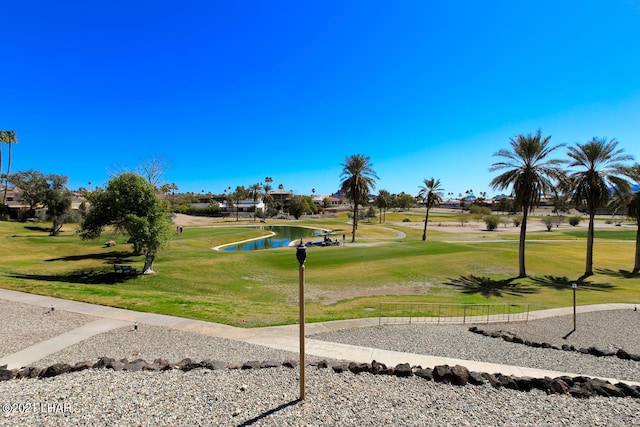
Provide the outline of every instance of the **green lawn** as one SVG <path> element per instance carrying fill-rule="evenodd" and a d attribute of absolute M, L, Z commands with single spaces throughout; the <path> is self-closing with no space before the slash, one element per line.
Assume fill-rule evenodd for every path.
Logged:
<path fill-rule="evenodd" d="M 424 211 L 387 213 L 387 223 L 380 225 L 377 219 L 361 223 L 356 244 L 349 244 L 351 227 L 345 217 L 320 220 L 291 221 L 287 224 L 329 228 L 348 237 L 345 247 L 310 247 L 306 264 L 306 314 L 309 321 L 332 320 L 376 315 L 374 309 L 383 301 L 453 302 L 462 303 L 530 303 L 546 308 L 571 305 L 571 282 L 578 280 L 584 271 L 586 226 L 529 232 L 527 247 L 527 279 L 517 279 L 518 230 L 512 226 L 493 232 L 471 230 L 467 233 L 450 233 L 439 228 L 457 222 L 455 214 L 430 215 L 427 241 L 421 241 Z M 128 263 L 140 269 L 143 263 L 142 257 L 132 257 L 125 237 L 106 234 L 98 241 L 81 241 L 73 229 L 67 229 L 58 237 L 48 237 L 47 224 L 0 223 L 0 287 L 120 307 L 214 321 L 233 325 L 254 326 L 294 323 L 298 321 L 298 268 L 294 250 L 287 248 L 247 252 L 218 252 L 210 249 L 214 246 L 264 235 L 266 231 L 232 226 L 232 222 L 223 227 L 186 227 L 181 235 L 176 234 L 157 257 L 154 276 L 126 276 L 113 273 L 113 263 Z M 606 302 L 640 302 L 640 279 L 629 274 L 633 266 L 635 227 L 596 229 L 594 267 L 597 273 L 580 284 L 578 304 Z M 119 244 L 106 248 L 104 242 L 113 239 Z"/>

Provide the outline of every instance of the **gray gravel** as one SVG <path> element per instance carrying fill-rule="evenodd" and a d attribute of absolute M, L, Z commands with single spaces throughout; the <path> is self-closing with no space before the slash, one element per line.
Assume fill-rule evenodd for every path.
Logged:
<path fill-rule="evenodd" d="M 174 426 L 219 425 L 320 426 L 329 425 L 360 426 L 401 425 L 440 426 L 568 426 L 621 426 L 640 425 L 640 401 L 629 398 L 594 398 L 583 400 L 561 395 L 546 395 L 538 390 L 526 393 L 483 386 L 460 387 L 425 381 L 417 377 L 405 378 L 346 373 L 337 374 L 328 369 L 306 368 L 306 401 L 298 402 L 298 369 L 278 368 L 255 370 L 206 370 L 154 372 L 116 372 L 109 370 L 88 370 L 47 379 L 0 381 L 3 410 L 0 426 L 60 425 L 79 426 L 122 426 L 143 425 Z M 227 361 L 270 360 L 282 361 L 298 355 L 253 345 L 164 328 L 141 326 L 139 331 L 122 328 L 89 339 L 39 361 L 37 367 L 56 362 L 74 363 L 85 359 L 94 360 L 101 356 L 151 359 L 161 357 L 174 361 L 187 357 L 197 360 L 208 358 Z M 469 333 L 466 327 L 448 326 L 401 326 L 355 329 L 313 337 L 370 346 L 422 353 L 449 348 L 447 356 L 464 358 L 476 354 L 492 354 L 491 346 L 502 347 L 502 358 L 517 350 L 506 342 Z M 3 325 L 5 333 L 33 320 L 26 315 L 21 319 L 12 317 Z M 534 349 L 520 345 L 525 353 L 536 353 L 535 359 L 545 360 L 566 352 L 556 351 L 537 354 Z M 595 357 L 581 356 L 584 363 Z M 636 329 L 630 332 L 631 338 L 638 335 Z M 547 362 L 557 369 L 556 362 Z"/>
<path fill-rule="evenodd" d="M 87 324 L 99 318 L 57 310 L 50 314 L 50 308 L 46 308 L 2 300 L 0 300 L 0 319 L 2 319 L 2 327 L 0 331 L 0 357 L 14 353 L 38 343 Z"/>
<path fill-rule="evenodd" d="M 407 324 L 403 325 L 386 325 L 368 328 L 352 329 L 314 335 L 314 339 L 397 351 L 527 367 L 632 381 L 640 381 L 640 362 L 620 359 L 616 357 L 596 357 L 579 353 L 532 347 L 468 332 L 469 325 L 453 325 Z M 572 344 L 578 348 L 596 345 L 605 348 L 622 348 L 631 353 L 640 354 L 638 341 L 640 337 L 640 312 L 615 310 L 580 314 L 577 331 L 567 340 L 562 339 L 573 326 L 572 315 L 568 323 L 566 316 L 532 321 L 527 323 L 485 324 L 479 325 L 482 329 L 509 331 L 525 339 L 554 344 Z M 567 323 L 571 325 L 567 331 Z"/>

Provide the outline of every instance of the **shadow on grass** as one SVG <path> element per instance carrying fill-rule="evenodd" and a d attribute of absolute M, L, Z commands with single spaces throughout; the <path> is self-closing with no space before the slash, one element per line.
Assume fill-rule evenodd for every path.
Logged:
<path fill-rule="evenodd" d="M 54 282 L 60 282 L 81 284 L 104 285 L 109 285 L 126 282 L 132 279 L 137 275 L 133 274 L 128 274 L 116 273 L 112 271 L 83 270 L 71 273 L 58 275 L 19 274 L 9 274 L 8 276 L 13 278 L 30 280 Z"/>
<path fill-rule="evenodd" d="M 606 291 L 610 291 L 615 289 L 615 286 L 608 283 L 596 283 L 588 280 L 583 276 L 577 279 L 571 280 L 565 276 L 559 276 L 545 275 L 547 276 L 531 277 L 531 280 L 536 284 L 547 287 L 551 287 L 556 290 L 564 290 L 571 289 L 574 282 L 579 286 L 579 289 L 587 290 Z"/>
<path fill-rule="evenodd" d="M 608 275 L 606 276 L 621 278 L 636 278 L 640 277 L 640 273 L 621 269 L 616 271 L 609 269 L 595 269 L 598 274 Z"/>
<path fill-rule="evenodd" d="M 50 227 L 34 226 L 26 226 L 24 227 L 26 230 L 44 232 L 49 233 L 51 232 L 51 228 Z"/>
<path fill-rule="evenodd" d="M 107 260 L 111 260 L 111 263 L 123 263 L 123 260 L 134 255 L 129 251 L 109 251 L 111 252 L 93 253 L 91 254 L 73 255 L 56 258 L 46 259 L 45 262 L 62 261 L 77 261 L 90 259 Z"/>
<path fill-rule="evenodd" d="M 449 279 L 445 284 L 462 289 L 462 293 L 469 294 L 480 294 L 486 297 L 501 297 L 505 295 L 515 296 L 519 296 L 537 293 L 538 291 L 530 285 L 514 282 L 518 277 L 500 280 L 497 280 L 485 277 L 480 277 L 473 275 L 468 276 L 462 276 L 458 278 Z"/>

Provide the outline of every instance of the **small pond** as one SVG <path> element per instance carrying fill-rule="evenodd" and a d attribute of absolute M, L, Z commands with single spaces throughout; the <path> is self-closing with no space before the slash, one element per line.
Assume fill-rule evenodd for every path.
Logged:
<path fill-rule="evenodd" d="M 289 226 L 259 226 L 254 228 L 275 232 L 275 235 L 259 239 L 226 246 L 219 249 L 221 251 L 246 251 L 255 250 L 272 249 L 284 246 L 288 246 L 291 242 L 300 239 L 308 239 L 323 235 L 324 231 L 320 230 L 303 227 Z"/>

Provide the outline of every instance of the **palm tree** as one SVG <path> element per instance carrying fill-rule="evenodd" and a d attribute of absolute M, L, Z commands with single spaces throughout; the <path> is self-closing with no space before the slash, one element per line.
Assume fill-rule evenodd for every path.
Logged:
<path fill-rule="evenodd" d="M 10 173 L 12 156 L 12 144 L 18 143 L 16 131 L 9 130 L 5 131 L 0 131 L 0 143 L 6 143 L 9 145 L 8 154 L 8 160 L 7 173 L 5 176 L 5 182 L 3 198 L 3 204 L 7 203 L 6 202 L 6 196 L 8 188 L 8 181 Z M 0 171 L 1 169 L 1 148 L 0 150 Z"/>
<path fill-rule="evenodd" d="M 426 212 L 424 228 L 422 238 L 424 242 L 426 239 L 426 233 L 429 214 L 431 208 L 442 201 L 443 195 L 443 190 L 440 185 L 441 185 L 440 180 L 432 178 L 430 179 L 423 179 L 424 185 L 420 187 L 419 197 L 423 198 L 426 206 Z"/>
<path fill-rule="evenodd" d="M 492 180 L 490 184 L 493 189 L 504 190 L 511 186 L 516 207 L 522 207 L 523 217 L 520 230 L 519 253 L 519 277 L 526 277 L 525 256 L 526 229 L 528 213 L 534 209 L 539 203 L 541 195 L 553 188 L 553 180 L 561 180 L 563 172 L 560 166 L 564 161 L 556 159 L 546 159 L 550 154 L 562 145 L 550 146 L 550 135 L 542 138 L 539 129 L 536 134 L 518 135 L 510 140 L 511 150 L 503 149 L 493 154 L 506 160 L 492 164 L 490 172 L 506 169 L 509 169 Z"/>
<path fill-rule="evenodd" d="M 633 274 L 636 274 L 640 272 L 640 190 L 633 191 L 633 188 L 630 187 L 626 202 L 627 212 L 628 216 L 634 219 L 637 225 L 634 263 Z M 637 163 L 630 167 L 624 168 L 623 173 L 628 177 L 637 185 L 640 181 L 640 164 Z"/>
<path fill-rule="evenodd" d="M 262 186 L 261 182 L 250 185 L 249 190 L 253 200 L 254 214 L 254 223 L 256 220 L 257 212 L 256 205 L 257 201 L 261 194 Z"/>
<path fill-rule="evenodd" d="M 380 210 L 380 217 L 379 222 L 382 224 L 384 215 L 386 222 L 386 211 L 391 205 L 391 193 L 387 190 L 380 190 L 376 199 L 376 205 Z"/>
<path fill-rule="evenodd" d="M 358 217 L 358 205 L 363 203 L 375 187 L 375 180 L 378 178 L 370 162 L 370 157 L 359 154 L 345 157 L 345 162 L 340 166 L 343 166 L 341 187 L 341 191 L 353 202 L 353 219 L 352 238 L 351 242 L 355 242 Z"/>
<path fill-rule="evenodd" d="M 584 208 L 589 215 L 589 221 L 587 239 L 587 248 L 585 276 L 593 275 L 593 257 L 594 219 L 597 212 L 601 207 L 605 206 L 612 197 L 612 190 L 623 192 L 629 188 L 629 184 L 623 177 L 625 162 L 632 160 L 632 156 L 624 154 L 623 150 L 617 148 L 618 142 L 614 139 L 609 141 L 605 139 L 594 138 L 589 142 L 582 144 L 577 143 L 575 147 L 569 147 L 568 155 L 571 159 L 569 166 L 582 168 L 581 170 L 570 173 L 568 183 L 572 195 L 572 199 L 576 205 Z"/>

